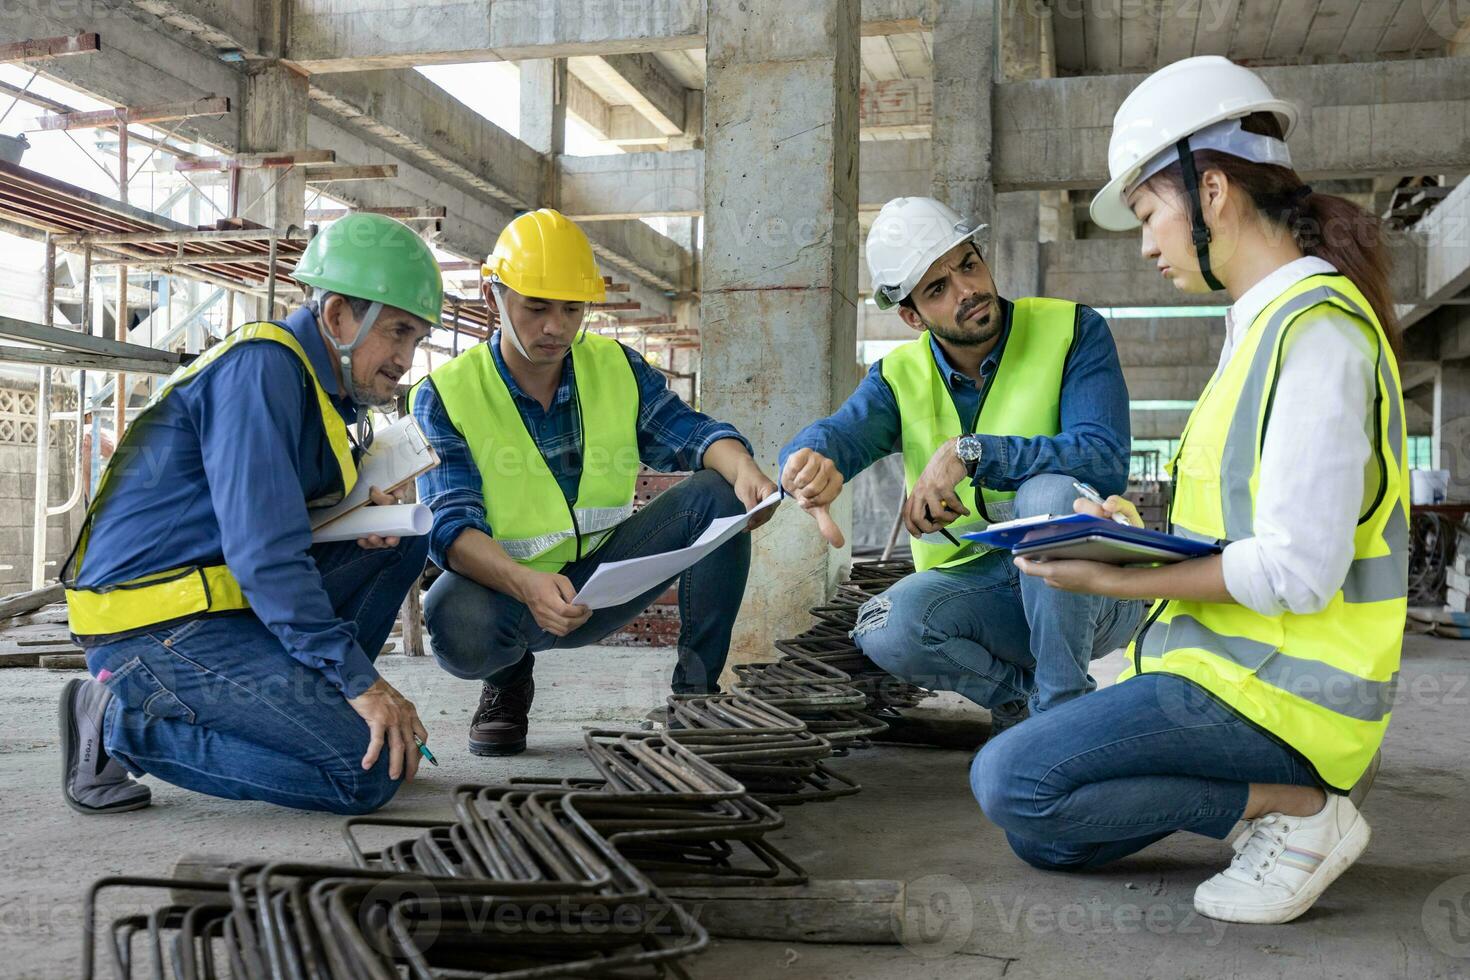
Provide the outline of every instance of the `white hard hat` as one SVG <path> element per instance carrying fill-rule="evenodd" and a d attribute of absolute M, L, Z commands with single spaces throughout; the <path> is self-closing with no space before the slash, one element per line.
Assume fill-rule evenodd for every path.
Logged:
<path fill-rule="evenodd" d="M 890 309 L 911 293 L 931 264 L 957 245 L 974 238 L 988 226 L 971 222 L 942 202 L 930 197 L 902 197 L 891 200 L 883 206 L 867 236 L 866 256 L 872 282 L 875 304 L 881 309 Z"/>
<path fill-rule="evenodd" d="M 1129 94 L 1115 114 L 1108 154 L 1110 181 L 1090 202 L 1091 220 L 1106 230 L 1128 230 L 1140 224 L 1125 200 L 1152 163 L 1159 162 L 1153 173 L 1176 157 L 1170 152 L 1179 141 L 1224 120 L 1238 119 L 1264 110 L 1276 114 L 1287 137 L 1297 122 L 1297 108 L 1290 103 L 1275 98 L 1259 75 L 1220 56 L 1208 55 L 1183 59 L 1154 72 Z M 1191 144 L 1192 149 L 1214 148 L 1260 162 L 1283 163 L 1284 144 L 1264 137 L 1251 141 L 1251 134 L 1239 135 L 1239 127 L 1214 130 L 1230 134 L 1218 138 L 1233 141 L 1212 146 Z M 1281 147 L 1279 152 L 1269 147 L 1270 143 Z"/>

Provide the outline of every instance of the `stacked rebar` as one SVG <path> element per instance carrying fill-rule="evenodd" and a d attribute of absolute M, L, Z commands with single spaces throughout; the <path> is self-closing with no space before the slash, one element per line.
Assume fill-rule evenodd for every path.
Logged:
<path fill-rule="evenodd" d="M 670 697 L 664 731 L 587 732 L 584 748 L 597 777 L 518 779 L 507 785 L 461 785 L 454 790 L 454 820 L 431 822 L 367 816 L 349 820 L 344 830 L 354 866 L 277 863 L 236 867 L 227 882 L 107 877 L 92 886 L 85 909 L 85 977 L 94 975 L 93 934 L 99 895 L 117 888 L 172 889 L 169 903 L 112 921 L 106 948 L 116 976 L 168 976 L 184 980 L 221 976 L 275 978 L 401 978 L 590 976 L 628 978 L 685 975 L 679 962 L 705 948 L 709 936 L 663 889 L 798 885 L 808 880 L 802 868 L 763 838 L 784 823 L 775 807 L 835 799 L 861 788 L 825 765 L 831 757 L 865 745 L 900 709 L 913 706 L 929 692 L 893 679 L 861 654 L 848 637 L 862 603 L 913 570 L 906 562 L 872 562 L 855 566 L 851 580 L 830 603 L 814 609 L 814 628 L 778 644 L 775 662 L 737 666 L 734 694 Z M 394 838 L 370 848 L 364 836 Z"/>

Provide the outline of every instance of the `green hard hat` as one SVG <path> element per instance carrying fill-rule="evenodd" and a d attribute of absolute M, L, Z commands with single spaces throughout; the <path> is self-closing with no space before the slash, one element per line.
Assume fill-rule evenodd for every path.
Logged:
<path fill-rule="evenodd" d="M 385 215 L 353 211 L 312 237 L 291 276 L 318 289 L 399 308 L 436 326 L 441 320 L 443 285 L 440 267 L 428 245 L 408 226 Z"/>

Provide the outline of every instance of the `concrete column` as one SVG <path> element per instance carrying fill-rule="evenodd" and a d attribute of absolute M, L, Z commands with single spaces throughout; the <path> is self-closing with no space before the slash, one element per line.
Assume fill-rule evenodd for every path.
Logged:
<path fill-rule="evenodd" d="M 1075 238 L 1075 218 L 1069 192 L 1065 190 L 1039 192 L 1040 208 L 1039 241 L 1045 242 L 1067 241 Z"/>
<path fill-rule="evenodd" d="M 1447 500 L 1454 502 L 1470 501 L 1470 360 L 1442 361 L 1435 384 L 1433 408 L 1433 467 L 1450 470 Z"/>
<path fill-rule="evenodd" d="M 565 152 L 565 144 L 568 72 L 566 59 L 537 59 L 520 62 L 520 139 L 548 157 L 542 180 L 542 205 L 556 207 L 558 200 L 556 157 Z"/>
<path fill-rule="evenodd" d="M 668 150 L 703 149 L 704 92 L 696 89 L 686 89 L 685 132 L 669 138 Z"/>
<path fill-rule="evenodd" d="M 245 78 L 240 146 L 241 153 L 301 150 L 308 148 L 307 123 L 310 106 L 307 77 L 279 62 L 266 62 L 253 67 Z M 305 175 L 300 167 L 240 170 L 237 215 L 271 228 L 284 229 L 290 225 L 305 226 Z M 244 294 L 235 294 L 233 323 L 238 324 L 275 315 L 265 309 L 267 301 Z M 277 290 L 278 301 L 293 303 L 300 297 L 295 290 Z"/>
<path fill-rule="evenodd" d="M 1039 240 L 1039 204 L 1037 191 L 1020 191 L 996 195 L 995 222 L 990 237 L 992 243 L 991 254 L 987 256 L 1000 295 L 1009 299 L 1038 295 L 1041 291 L 1041 254 Z"/>
<path fill-rule="evenodd" d="M 307 125 L 310 104 L 307 77 L 277 62 L 269 62 L 252 69 L 246 77 L 240 151 L 246 153 L 298 150 L 308 148 Z M 240 171 L 239 216 L 272 227 L 284 228 L 288 224 L 305 225 L 305 175 L 300 167 L 285 170 L 273 168 Z"/>
<path fill-rule="evenodd" d="M 991 265 L 1001 295 L 1010 298 L 1038 295 L 1041 291 L 1040 219 L 1041 203 L 1038 192 L 1013 192 L 996 195 L 995 224 L 989 239 L 994 243 Z M 1002 3 L 996 15 L 996 27 L 999 71 L 1006 81 L 1018 81 L 1048 78 L 1054 75 L 1054 57 L 1051 50 L 1051 10 L 1043 4 Z"/>
<path fill-rule="evenodd" d="M 936 0 L 936 17 L 933 34 L 934 80 L 933 195 L 962 213 L 987 224 L 993 221 L 995 200 L 991 174 L 992 127 L 991 98 L 995 73 L 994 0 Z"/>
<path fill-rule="evenodd" d="M 805 423 L 831 413 L 857 384 L 855 323 L 859 240 L 857 213 L 859 46 L 859 5 L 848 0 L 709 0 L 705 116 L 705 246 L 702 293 L 702 408 L 735 424 L 754 444 L 757 459 L 773 478 L 778 448 Z M 773 640 L 800 632 L 810 624 L 807 608 L 824 600 L 841 575 L 848 553 L 830 551 L 810 518 L 788 505 L 755 538 L 754 564 L 732 650 L 732 663 L 771 659 Z M 845 494 L 833 512 L 839 523 L 848 527 L 850 508 Z"/>

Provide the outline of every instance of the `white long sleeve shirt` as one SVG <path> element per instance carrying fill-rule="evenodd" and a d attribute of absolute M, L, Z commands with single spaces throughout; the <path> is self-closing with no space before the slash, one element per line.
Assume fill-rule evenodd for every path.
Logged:
<path fill-rule="evenodd" d="M 1285 612 L 1307 614 L 1322 610 L 1344 583 L 1354 553 L 1353 538 L 1369 486 L 1376 492 L 1377 469 L 1372 457 L 1373 406 L 1376 392 L 1376 349 L 1359 324 L 1344 314 L 1331 314 L 1300 325 L 1289 333 L 1264 442 L 1252 537 L 1228 544 L 1223 553 L 1223 572 L 1227 590 L 1241 604 L 1268 617 Z M 1336 273 L 1335 267 L 1320 258 L 1304 257 L 1276 270 L 1241 296 L 1226 315 L 1226 337 L 1216 374 L 1222 371 L 1256 316 L 1288 287 L 1311 275 Z"/>

